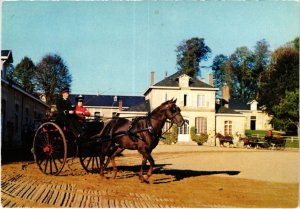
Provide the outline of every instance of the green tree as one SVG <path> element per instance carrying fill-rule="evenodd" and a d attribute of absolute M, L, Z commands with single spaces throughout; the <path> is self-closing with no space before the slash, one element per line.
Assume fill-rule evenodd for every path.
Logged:
<path fill-rule="evenodd" d="M 238 47 L 235 52 L 230 56 L 226 67 L 228 72 L 232 72 L 232 76 L 233 74 L 232 80 L 234 88 L 230 89 L 231 98 L 252 98 L 254 93 L 251 85 L 252 83 L 252 71 L 254 64 L 254 56 L 252 52 L 246 47 Z"/>
<path fill-rule="evenodd" d="M 69 87 L 71 86 L 72 78 L 71 74 L 69 72 L 68 68 L 61 57 L 59 55 L 53 54 L 55 55 L 49 54 L 43 57 L 41 61 L 37 64 L 37 72 L 38 90 L 44 93 L 45 93 L 46 99 L 47 104 L 54 104 L 55 102 L 55 96 L 59 94 L 60 90 L 64 87 Z"/>
<path fill-rule="evenodd" d="M 262 76 L 265 71 L 266 71 L 269 64 L 270 58 L 269 44 L 264 39 L 262 40 L 257 42 L 255 46 L 254 55 L 254 66 L 252 72 L 252 78 L 251 85 L 253 88 L 254 93 L 255 91 L 255 99 L 258 100 L 259 96 L 259 89 L 261 85 L 262 81 Z"/>
<path fill-rule="evenodd" d="M 296 37 L 293 42 L 294 44 L 294 48 L 299 51 L 299 37 Z"/>
<path fill-rule="evenodd" d="M 299 51 L 294 48 L 288 47 L 281 47 L 276 50 L 271 54 L 271 58 L 269 68 L 264 73 L 262 79 L 262 85 L 260 89 L 260 104 L 264 105 L 267 113 L 275 118 L 274 120 L 278 126 L 277 128 L 283 128 L 283 123 L 279 123 L 277 119 L 283 118 L 276 115 L 280 113 L 276 111 L 279 110 L 276 106 L 280 105 L 286 98 L 289 102 L 289 98 L 286 97 L 287 92 L 296 92 L 299 88 Z M 297 101 L 297 105 L 299 105 L 299 101 Z M 282 113 L 279 114 L 282 115 Z"/>
<path fill-rule="evenodd" d="M 201 77 L 201 73 L 199 65 L 202 60 L 207 60 L 211 52 L 211 49 L 204 43 L 204 39 L 195 37 L 188 40 L 184 40 L 179 46 L 178 45 L 176 50 L 177 54 L 177 60 L 178 70 L 183 72 L 191 77 L 196 78 L 198 74 Z"/>
<path fill-rule="evenodd" d="M 14 81 L 27 91 L 30 93 L 33 93 L 35 89 L 36 83 L 36 77 L 35 79 L 36 71 L 36 67 L 30 58 L 29 58 L 25 56 L 21 61 L 20 63 L 16 65 L 15 69 L 13 72 Z"/>
<path fill-rule="evenodd" d="M 228 83 L 228 79 L 227 81 L 228 76 L 227 76 L 228 74 L 226 66 L 227 60 L 228 62 L 228 57 L 222 54 L 221 54 L 219 55 L 218 55 L 213 59 L 212 70 L 214 80 L 213 81 L 213 86 L 217 88 L 221 89 L 224 83 Z"/>
<path fill-rule="evenodd" d="M 299 129 L 299 89 L 294 90 L 296 91 L 286 91 L 284 96 L 276 106 L 275 104 L 272 108 L 272 112 L 274 112 L 274 115 L 272 121 L 275 125 L 275 126 L 280 128 L 284 130 L 286 130 L 293 126 L 298 129 Z"/>
<path fill-rule="evenodd" d="M 13 73 L 14 73 L 14 69 L 15 69 L 13 65 L 11 63 L 7 65 L 6 68 L 6 78 L 4 79 L 7 79 L 9 81 L 14 81 L 15 83 L 15 79 Z"/>

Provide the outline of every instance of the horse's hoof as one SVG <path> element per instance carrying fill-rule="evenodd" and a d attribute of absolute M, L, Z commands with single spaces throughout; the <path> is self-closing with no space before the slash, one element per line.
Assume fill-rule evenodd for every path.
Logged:
<path fill-rule="evenodd" d="M 144 176 L 143 175 L 139 175 L 139 179 L 142 184 L 145 180 Z"/>
<path fill-rule="evenodd" d="M 143 177 L 143 179 L 147 181 L 149 178 L 149 177 L 150 176 L 146 175 L 141 176 Z"/>
<path fill-rule="evenodd" d="M 115 179 L 117 176 L 117 171 L 113 172 L 112 178 Z"/>

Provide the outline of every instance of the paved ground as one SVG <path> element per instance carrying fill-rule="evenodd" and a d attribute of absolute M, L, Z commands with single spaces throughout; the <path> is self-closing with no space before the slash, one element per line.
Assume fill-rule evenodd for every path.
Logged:
<path fill-rule="evenodd" d="M 196 146 L 172 145 L 159 145 L 153 152 L 153 156 L 157 165 L 149 184 L 140 184 L 137 175 L 141 159 L 136 151 L 125 151 L 123 156 L 118 158 L 119 172 L 116 179 L 110 179 L 111 173 L 107 172 L 105 180 L 96 174 L 86 174 L 77 159 L 69 162 L 60 176 L 47 176 L 41 173 L 35 164 L 28 162 L 21 162 L 2 165 L 1 186 L 1 202 L 3 207 L 117 207 L 152 207 L 156 208 L 163 207 L 297 207 L 298 203 L 299 154 L 297 150 L 288 150 L 280 151 Z"/>

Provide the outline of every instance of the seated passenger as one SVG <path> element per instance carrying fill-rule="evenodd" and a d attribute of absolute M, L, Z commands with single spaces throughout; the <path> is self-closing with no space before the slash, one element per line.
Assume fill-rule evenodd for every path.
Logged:
<path fill-rule="evenodd" d="M 281 139 L 281 136 L 279 132 L 276 136 L 276 139 L 279 140 Z"/>
<path fill-rule="evenodd" d="M 82 95 L 78 95 L 80 96 L 76 97 L 76 101 L 77 103 L 75 107 L 75 111 L 76 115 L 80 118 L 80 121 L 84 121 L 86 116 L 90 116 L 90 113 L 88 109 L 83 106 L 84 98 Z"/>
<path fill-rule="evenodd" d="M 267 133 L 265 137 L 266 140 L 269 141 L 273 139 L 273 134 L 271 128 Z"/>

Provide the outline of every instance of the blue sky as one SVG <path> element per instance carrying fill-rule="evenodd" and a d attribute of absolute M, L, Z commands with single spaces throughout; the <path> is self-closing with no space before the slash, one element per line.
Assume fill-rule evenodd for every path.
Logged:
<path fill-rule="evenodd" d="M 29 57 L 37 64 L 45 54 L 52 53 L 60 55 L 68 67 L 73 78 L 72 87 L 72 92 L 78 94 L 94 94 L 99 93 L 107 95 L 142 95 L 150 85 L 150 72 L 155 71 L 155 83 L 164 78 L 166 72 L 170 75 L 176 72 L 176 48 L 182 41 L 195 37 L 204 38 L 206 43 L 212 51 L 209 61 L 199 64 L 207 66 L 211 65 L 213 58 L 219 54 L 229 55 L 234 52 L 237 47 L 246 46 L 252 50 L 257 41 L 264 39 L 270 44 L 270 49 L 273 50 L 290 41 L 299 35 L 299 1 L 267 1 L 128 1 L 31 1 L 6 1 L 2 3 L 2 37 L 1 41 L 2 49 L 12 49 L 14 60 L 14 66 L 18 64 L 25 55 Z M 209 70 L 202 69 L 202 74 L 206 81 Z"/>

